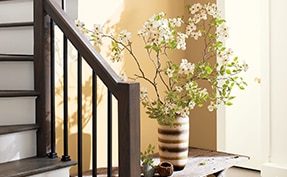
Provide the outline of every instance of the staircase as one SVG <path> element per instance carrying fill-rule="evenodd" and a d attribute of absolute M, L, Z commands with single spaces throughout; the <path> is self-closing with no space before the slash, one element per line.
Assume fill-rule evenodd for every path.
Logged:
<path fill-rule="evenodd" d="M 69 177 L 69 167 L 76 163 L 72 161 L 64 162 L 57 158 L 48 158 L 37 153 L 37 132 L 41 127 L 36 122 L 36 100 L 40 95 L 39 91 L 34 90 L 34 61 L 33 52 L 34 48 L 33 43 L 33 0 L 0 0 L 0 177 L 20 177 L 24 176 L 43 177 Z"/>
<path fill-rule="evenodd" d="M 118 167 L 118 174 L 122 177 L 133 177 L 140 176 L 140 122 L 139 83 L 123 82 L 76 26 L 55 0 L 0 0 L 0 177 L 68 177 L 70 167 L 77 164 L 77 176 L 82 177 L 84 169 L 82 167 L 85 160 L 91 161 L 90 165 L 93 176 L 97 176 L 97 163 L 99 159 L 97 149 L 102 143 L 97 137 L 97 122 L 99 118 L 107 121 L 107 171 L 107 176 L 112 177 L 113 149 L 117 149 Z M 64 109 L 63 132 L 63 154 L 56 155 L 56 142 L 55 119 L 56 115 L 55 108 L 54 66 L 55 60 L 54 53 L 54 23 L 60 29 L 67 40 L 73 44 L 74 48 L 78 51 L 77 66 L 77 139 L 77 145 L 69 147 L 69 117 L 66 109 Z M 84 159 L 83 154 L 82 125 L 83 121 L 82 106 L 83 99 L 82 84 L 82 60 L 89 64 L 92 74 L 91 84 L 92 96 L 92 138 L 91 157 Z M 101 80 L 107 89 L 107 116 L 97 116 L 97 80 Z M 117 100 L 117 129 L 118 145 L 113 145 L 113 119 L 112 98 Z M 66 71 L 64 66 L 63 73 L 64 77 L 63 102 L 64 108 L 69 104 L 67 97 L 68 91 L 64 90 L 70 86 L 65 81 Z M 77 163 L 71 160 L 69 152 L 71 149 L 77 152 Z M 67 50 L 63 50 L 63 65 L 66 66 L 67 60 L 66 56 Z"/>

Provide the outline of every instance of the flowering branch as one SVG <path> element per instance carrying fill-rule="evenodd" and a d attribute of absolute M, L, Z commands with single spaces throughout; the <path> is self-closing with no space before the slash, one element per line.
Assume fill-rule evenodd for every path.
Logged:
<path fill-rule="evenodd" d="M 182 18 L 166 18 L 163 12 L 154 15 L 144 23 L 143 28 L 139 30 L 137 35 L 142 38 L 145 46 L 144 48 L 147 53 L 149 61 L 151 61 L 154 68 L 153 75 L 150 79 L 144 72 L 151 72 L 151 70 L 145 71 L 140 64 L 145 60 L 137 57 L 132 49 L 131 34 L 125 30 L 119 33 L 118 38 L 111 35 L 104 34 L 101 26 L 95 25 L 94 30 L 89 30 L 80 22 L 77 23 L 84 33 L 88 34 L 97 46 L 102 45 L 102 38 L 109 38 L 111 41 L 111 61 L 118 62 L 122 60 L 124 50 L 128 51 L 138 68 L 139 74 L 135 74 L 133 80 L 142 79 L 152 85 L 156 95 L 155 99 L 149 98 L 147 90 L 144 86 L 141 91 L 141 101 L 147 111 L 150 118 L 156 118 L 160 123 L 169 124 L 173 124 L 176 115 L 181 115 L 186 116 L 195 106 L 202 107 L 207 100 L 211 101 L 207 108 L 212 112 L 219 104 L 232 105 L 231 101 L 235 97 L 231 95 L 231 91 L 235 85 L 241 89 L 248 84 L 239 75 L 240 73 L 247 70 L 248 66 L 246 63 L 240 64 L 237 57 L 230 59 L 233 54 L 232 50 L 225 47 L 220 39 L 228 37 L 228 29 L 225 25 L 225 20 L 220 17 L 216 5 L 208 3 L 203 5 L 198 3 L 188 7 L 189 15 L 185 23 Z M 172 61 L 169 57 L 168 53 L 172 50 L 186 50 L 186 41 L 188 38 L 196 40 L 203 38 L 204 46 L 202 52 L 202 58 L 200 62 L 192 63 L 186 59 L 182 59 L 179 65 Z M 198 83 L 200 80 L 208 82 L 211 87 L 209 91 Z M 218 60 L 216 64 L 212 64 L 208 61 L 216 56 Z M 165 86 L 165 91 L 161 93 L 159 89 L 160 85 Z M 185 31 L 181 32 L 183 25 L 185 25 Z"/>

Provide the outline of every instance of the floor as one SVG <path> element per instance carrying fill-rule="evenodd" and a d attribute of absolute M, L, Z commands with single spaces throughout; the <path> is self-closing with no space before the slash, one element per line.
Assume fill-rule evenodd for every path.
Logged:
<path fill-rule="evenodd" d="M 234 168 L 230 168 L 229 171 L 228 169 L 224 177 L 260 177 L 260 173 L 259 171 L 249 170 L 240 168 L 232 167 Z"/>
<path fill-rule="evenodd" d="M 260 174 L 260 172 L 258 171 L 244 169 L 242 168 L 233 167 L 229 169 L 228 169 L 224 175 L 219 177 L 261 177 Z M 84 174 L 83 177 L 92 177 L 92 175 Z M 107 175 L 98 175 L 98 177 L 107 177 Z M 210 177 L 214 177 L 214 175 L 209 175 Z M 76 177 L 78 176 L 73 176 Z M 114 175 L 113 177 L 115 177 Z"/>

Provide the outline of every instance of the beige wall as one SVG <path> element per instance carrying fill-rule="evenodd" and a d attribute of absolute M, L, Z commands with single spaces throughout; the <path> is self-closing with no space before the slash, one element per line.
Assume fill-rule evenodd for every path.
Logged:
<path fill-rule="evenodd" d="M 134 46 L 133 51 L 138 54 L 138 57 L 143 59 L 147 57 L 146 53 L 143 49 L 143 42 L 136 36 L 137 32 L 142 26 L 144 22 L 154 14 L 162 11 L 166 12 L 168 17 L 175 17 L 183 15 L 186 10 L 184 5 L 199 2 L 206 2 L 208 1 L 174 0 L 117 0 L 119 1 L 111 0 L 102 1 L 98 0 L 84 0 L 79 2 L 79 19 L 85 22 L 88 27 L 92 27 L 93 24 L 98 23 L 109 25 L 111 30 L 126 29 L 132 33 L 132 39 Z M 210 113 L 204 107 L 193 111 L 191 114 L 190 126 L 190 145 L 203 148 L 212 149 L 216 149 L 216 118 L 215 113 Z M 141 150 L 144 150 L 148 144 L 157 145 L 157 122 L 148 118 L 143 107 L 141 107 Z M 83 112 L 85 121 L 84 134 L 84 155 L 88 158 L 92 157 L 90 149 L 91 145 L 91 129 L 90 100 L 85 105 Z M 69 114 L 71 118 L 70 127 L 73 128 L 69 131 L 70 137 L 70 147 L 73 147 L 70 151 L 72 158 L 76 159 L 76 127 L 75 121 L 77 120 L 76 111 L 76 102 L 70 104 Z M 188 47 L 192 49 L 186 51 L 172 52 L 171 57 L 175 60 L 180 61 L 183 57 L 194 61 L 200 53 L 200 44 L 189 42 Z M 99 166 L 105 166 L 106 160 L 105 161 L 106 143 L 105 139 L 106 125 L 106 121 L 100 118 L 98 129 L 99 138 L 102 139 L 98 154 L 102 160 L 98 162 Z M 70 80 L 75 84 L 70 86 L 69 99 L 76 100 L 76 84 L 75 71 L 76 53 L 69 53 L 71 59 L 70 66 L 71 75 Z M 136 67 L 134 62 L 129 62 L 129 55 L 125 55 L 125 63 L 119 65 L 113 66 L 116 71 L 125 70 L 129 76 L 134 73 Z M 91 80 L 90 76 L 91 74 L 89 68 L 84 68 L 84 88 L 90 84 Z M 104 108 L 105 103 L 104 99 L 98 100 L 100 108 L 103 112 L 99 112 L 99 115 L 107 114 Z M 61 73 L 59 73 L 58 94 L 61 95 L 62 84 L 61 77 Z M 101 54 L 106 58 L 109 51 L 107 46 L 101 49 Z M 91 98 L 91 90 L 85 89 L 84 97 L 88 100 Z M 62 125 L 59 123 L 57 127 L 58 135 L 62 135 Z M 62 109 L 62 103 L 60 98 L 57 103 L 59 113 Z M 105 99 L 105 89 L 100 85 L 100 90 L 102 95 Z M 84 169 L 88 169 L 91 164 L 84 164 Z M 57 140 L 61 146 L 62 139 L 58 136 Z M 58 148 L 59 155 L 62 154 L 62 149 Z M 144 68 L 150 67 L 146 62 Z M 117 158 L 114 158 L 114 163 L 117 164 Z M 117 130 L 114 130 L 115 138 Z M 59 115 L 58 120 L 63 118 Z M 143 87 L 144 82 L 140 83 Z"/>
<path fill-rule="evenodd" d="M 190 144 L 191 146 L 203 148 L 208 149 L 216 149 L 216 112 L 210 112 L 204 107 L 202 108 L 199 108 L 192 111 L 190 115 Z M 185 55 L 185 57 L 191 61 L 198 61 L 201 57 L 201 52 L 203 44 L 201 40 L 196 41 L 188 41 L 187 45 L 187 49 Z M 210 2 L 212 3 L 216 3 L 216 0 L 185 0 L 186 5 L 188 4 L 192 4 L 197 2 L 206 3 Z"/>

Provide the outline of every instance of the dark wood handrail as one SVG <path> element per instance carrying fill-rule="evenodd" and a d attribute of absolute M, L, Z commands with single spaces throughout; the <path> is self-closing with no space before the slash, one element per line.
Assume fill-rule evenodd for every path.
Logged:
<path fill-rule="evenodd" d="M 102 56 L 98 53 L 90 42 L 75 25 L 75 24 L 67 15 L 55 1 L 51 0 L 45 0 L 44 3 L 44 8 L 47 13 L 54 21 L 63 32 L 65 35 L 77 49 L 86 61 L 94 70 L 99 77 L 111 91 L 118 98 L 118 93 L 117 86 L 121 81 L 120 77 L 114 71 Z"/>

